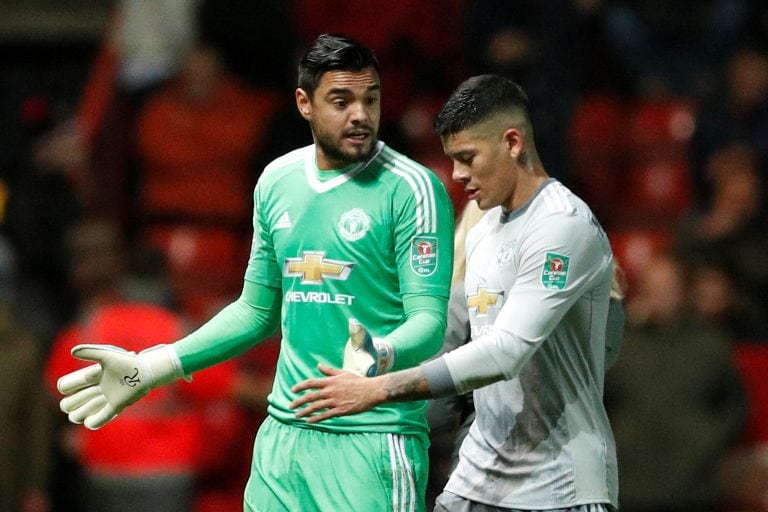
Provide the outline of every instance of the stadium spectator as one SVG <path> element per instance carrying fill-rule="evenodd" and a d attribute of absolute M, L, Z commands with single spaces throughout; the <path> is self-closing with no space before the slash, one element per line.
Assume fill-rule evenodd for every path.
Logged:
<path fill-rule="evenodd" d="M 765 311 L 759 307 L 760 303 L 749 292 L 750 288 L 734 270 L 726 255 L 710 255 L 710 258 L 695 258 L 691 260 L 693 268 L 691 272 L 691 303 L 695 314 L 711 324 L 720 328 L 733 343 L 763 343 L 768 341 L 768 318 Z"/>
<path fill-rule="evenodd" d="M 621 356 L 606 378 L 606 405 L 614 432 L 621 480 L 620 510 L 630 512 L 663 512 L 717 511 L 723 497 L 719 477 L 726 456 L 741 432 L 746 418 L 746 400 L 739 376 L 730 358 L 730 340 L 726 334 L 695 315 L 689 305 L 690 270 L 688 261 L 664 253 L 650 260 L 641 275 L 638 287 L 627 307 L 627 326 Z"/>
<path fill-rule="evenodd" d="M 121 0 L 115 4 L 81 94 L 75 115 L 55 128 L 39 141 L 36 156 L 38 166 L 57 170 L 66 174 L 89 213 L 123 221 L 129 205 L 129 192 L 133 172 L 133 139 L 135 116 L 146 95 L 175 74 L 180 68 L 183 57 L 196 36 L 197 0 L 160 0 L 153 2 L 138 0 Z"/>
<path fill-rule="evenodd" d="M 710 92 L 708 87 L 727 58 L 740 42 L 740 36 L 749 21 L 749 2 L 744 0 L 709 0 L 704 2 L 693 0 L 660 3 L 652 0 L 613 0 L 605 2 L 603 18 L 605 39 L 614 53 L 618 56 L 636 89 L 635 94 L 641 96 L 688 95 L 696 98 Z"/>
<path fill-rule="evenodd" d="M 595 34 L 601 33 L 591 29 L 599 19 L 601 2 L 584 2 L 572 0 L 555 0 L 544 3 L 533 0 L 475 0 L 468 3 L 465 23 L 468 42 L 465 48 L 475 64 L 475 73 L 497 73 L 516 81 L 524 87 L 531 103 L 531 114 L 536 130 L 536 139 L 543 162 L 551 176 L 564 179 L 569 165 L 566 159 L 566 131 L 571 113 L 587 82 L 586 67 L 592 57 L 589 52 Z M 603 59 L 601 63 L 605 70 L 608 61 Z"/>
<path fill-rule="evenodd" d="M 51 512 L 53 504 L 49 492 L 50 477 L 53 469 L 52 445 L 53 417 L 53 402 L 47 399 L 42 383 L 42 365 L 44 349 L 40 341 L 33 336 L 27 328 L 15 320 L 15 308 L 17 264 L 15 252 L 12 246 L 4 237 L 0 237 L 0 413 L 3 419 L 0 425 L 0 509 L 6 511 L 31 512 Z"/>
<path fill-rule="evenodd" d="M 762 47 L 746 45 L 731 54 L 719 71 L 716 90 L 702 101 L 696 116 L 696 127 L 691 143 L 690 159 L 697 192 L 697 202 L 700 208 L 706 209 L 713 195 L 711 173 L 708 169 L 715 153 L 719 152 L 725 147 L 740 142 L 752 147 L 761 166 L 764 167 L 768 161 L 768 54 Z M 766 171 L 763 167 L 761 174 L 765 175 Z"/>
<path fill-rule="evenodd" d="M 178 76 L 150 95 L 139 113 L 136 128 L 139 181 L 136 215 L 139 226 L 146 227 L 158 222 L 222 225 L 238 232 L 250 224 L 250 195 L 258 173 L 253 169 L 254 160 L 262 148 L 262 142 L 271 118 L 281 105 L 279 96 L 273 91 L 248 87 L 235 75 L 227 70 L 219 49 L 201 40 L 186 53 Z"/>
<path fill-rule="evenodd" d="M 768 265 L 768 256 L 764 249 L 768 243 L 768 233 L 765 229 L 765 200 L 764 187 L 765 179 L 758 154 L 751 145 L 736 141 L 722 147 L 711 155 L 706 167 L 707 175 L 712 187 L 711 198 L 705 208 L 678 226 L 678 252 L 689 258 L 696 258 L 708 261 L 725 261 L 736 277 L 745 286 L 744 293 L 756 300 L 761 311 L 768 312 L 768 277 L 760 269 Z"/>

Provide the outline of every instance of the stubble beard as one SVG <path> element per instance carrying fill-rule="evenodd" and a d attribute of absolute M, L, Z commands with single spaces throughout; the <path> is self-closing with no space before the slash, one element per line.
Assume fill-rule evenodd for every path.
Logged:
<path fill-rule="evenodd" d="M 360 148 L 360 150 L 355 152 L 346 152 L 327 135 L 316 130 L 314 124 L 311 123 L 316 144 L 329 161 L 335 162 L 339 168 L 355 163 L 366 161 L 372 154 L 376 145 L 377 139 L 376 134 L 374 133 L 367 148 Z"/>

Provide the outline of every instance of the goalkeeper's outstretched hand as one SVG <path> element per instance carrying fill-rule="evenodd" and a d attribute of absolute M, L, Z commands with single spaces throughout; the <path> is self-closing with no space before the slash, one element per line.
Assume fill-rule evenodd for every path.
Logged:
<path fill-rule="evenodd" d="M 84 424 L 88 429 L 95 430 L 107 424 L 113 419 L 126 407 L 137 401 L 155 387 L 163 385 L 184 376 L 176 353 L 170 345 L 159 345 L 143 351 L 138 354 L 110 345 L 84 344 L 72 348 L 72 355 L 80 359 L 97 363 L 62 376 L 57 383 L 58 391 L 67 396 L 60 401 L 60 409 L 67 414 L 71 422 Z"/>
<path fill-rule="evenodd" d="M 349 318 L 349 337 L 344 351 L 343 370 L 367 377 L 384 374 L 392 368 L 394 361 L 394 352 L 390 344 L 379 338 L 372 338 L 366 329 L 355 318 Z"/>

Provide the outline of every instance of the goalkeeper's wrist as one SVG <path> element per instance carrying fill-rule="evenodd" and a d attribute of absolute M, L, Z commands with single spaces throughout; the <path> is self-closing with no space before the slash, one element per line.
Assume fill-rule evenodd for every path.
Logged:
<path fill-rule="evenodd" d="M 161 344 L 142 351 L 137 356 L 138 361 L 144 368 L 150 379 L 150 386 L 153 388 L 165 385 L 177 379 L 184 377 L 184 374 L 180 359 L 172 345 Z"/>
<path fill-rule="evenodd" d="M 373 366 L 369 371 L 369 376 L 381 375 L 390 371 L 394 364 L 395 355 L 394 350 L 391 344 L 383 338 L 374 338 L 372 339 L 377 356 Z"/>

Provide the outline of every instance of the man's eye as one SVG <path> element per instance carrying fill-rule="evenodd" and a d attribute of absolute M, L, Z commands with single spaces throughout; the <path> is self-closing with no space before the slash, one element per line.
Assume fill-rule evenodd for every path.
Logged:
<path fill-rule="evenodd" d="M 335 106 L 339 108 L 343 108 L 348 105 L 348 102 L 346 100 L 338 99 L 337 100 L 333 100 L 332 103 Z"/>

